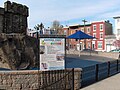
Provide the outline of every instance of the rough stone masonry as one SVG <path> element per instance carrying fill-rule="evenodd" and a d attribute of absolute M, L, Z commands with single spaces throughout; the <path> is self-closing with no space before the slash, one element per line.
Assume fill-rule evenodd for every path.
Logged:
<path fill-rule="evenodd" d="M 28 26 L 27 21 L 27 17 L 29 16 L 28 12 L 29 13 L 28 7 L 24 5 L 13 2 L 8 1 L 4 3 L 4 8 L 0 7 L 0 68 L 7 68 L 16 70 L 17 69 L 28 69 L 37 66 L 37 51 L 38 53 L 37 46 L 37 42 L 36 38 L 33 38 L 26 35 L 26 31 Z"/>
<path fill-rule="evenodd" d="M 10 3 L 12 2 L 8 1 L 4 3 L 4 8 L 0 8 L 0 32 L 3 33 L 9 34 L 10 33 L 19 33 L 24 34 L 26 33 L 27 25 L 27 17 L 29 16 L 28 12 L 29 14 L 28 9 L 28 7 L 24 5 L 18 4 L 14 2 Z"/>

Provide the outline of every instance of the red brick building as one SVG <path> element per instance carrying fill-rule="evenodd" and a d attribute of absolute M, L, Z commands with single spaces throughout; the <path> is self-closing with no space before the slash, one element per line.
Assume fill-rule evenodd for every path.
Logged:
<path fill-rule="evenodd" d="M 89 49 L 93 49 L 97 51 L 105 51 L 105 35 L 112 35 L 112 24 L 108 21 L 100 21 L 98 22 L 92 22 L 91 24 L 81 25 L 74 25 L 67 27 L 64 28 L 64 32 L 67 36 L 72 34 L 79 30 L 80 30 L 86 33 L 87 34 L 91 35 L 92 36 L 96 37 L 97 38 L 92 40 L 90 39 L 80 40 L 80 43 L 79 40 L 72 39 L 68 39 L 67 42 L 67 46 L 68 44 L 69 48 L 71 48 L 79 50 L 79 49 L 82 50 L 86 48 Z M 79 42 L 80 44 L 80 48 L 78 48 L 79 46 Z"/>

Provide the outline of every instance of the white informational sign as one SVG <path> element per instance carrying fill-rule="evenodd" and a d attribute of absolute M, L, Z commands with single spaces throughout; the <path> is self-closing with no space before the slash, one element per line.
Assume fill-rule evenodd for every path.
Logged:
<path fill-rule="evenodd" d="M 40 38 L 40 70 L 53 70 L 64 69 L 65 67 L 65 38 Z"/>

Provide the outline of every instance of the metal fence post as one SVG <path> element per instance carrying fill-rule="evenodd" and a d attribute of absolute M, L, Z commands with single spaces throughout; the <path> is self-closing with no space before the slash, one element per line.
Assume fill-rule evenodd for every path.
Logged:
<path fill-rule="evenodd" d="M 74 67 L 72 70 L 72 90 L 74 90 Z"/>
<path fill-rule="evenodd" d="M 96 64 L 96 83 L 98 80 L 98 64 Z"/>
<path fill-rule="evenodd" d="M 118 59 L 117 61 L 117 74 L 118 72 Z"/>
<path fill-rule="evenodd" d="M 110 75 L 110 61 L 108 61 L 108 78 Z"/>

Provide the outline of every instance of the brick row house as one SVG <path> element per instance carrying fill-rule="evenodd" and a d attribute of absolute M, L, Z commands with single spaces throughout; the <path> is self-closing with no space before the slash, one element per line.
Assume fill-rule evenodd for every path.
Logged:
<path fill-rule="evenodd" d="M 88 39 L 80 40 L 80 43 L 79 40 L 73 39 L 68 39 L 67 41 L 67 45 L 68 47 L 73 49 L 82 50 L 86 48 L 87 49 L 92 49 L 98 51 L 105 51 L 106 46 L 105 43 L 105 37 L 106 35 L 110 35 L 114 34 L 112 32 L 112 24 L 108 21 L 99 21 L 97 22 L 93 22 L 89 24 L 81 25 L 77 24 L 79 25 L 73 25 L 66 27 L 64 27 L 64 32 L 66 35 L 67 36 L 68 36 L 74 33 L 79 30 L 80 30 L 86 33 L 87 34 L 91 35 L 92 36 L 96 37 L 96 39 Z"/>

